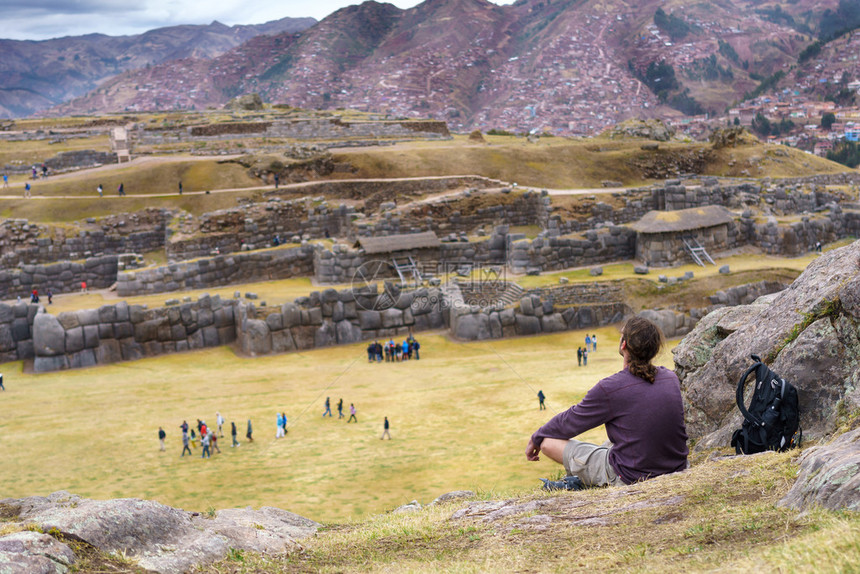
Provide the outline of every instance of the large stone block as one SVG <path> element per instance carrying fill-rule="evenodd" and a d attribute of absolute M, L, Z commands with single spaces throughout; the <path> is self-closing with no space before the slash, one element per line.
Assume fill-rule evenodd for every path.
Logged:
<path fill-rule="evenodd" d="M 51 356 L 62 355 L 66 353 L 65 340 L 65 331 L 57 317 L 44 313 L 39 313 L 34 320 L 34 337 L 33 335 L 34 348 L 36 356 Z M 11 337 L 11 329 L 8 337 Z M 0 341 L 4 341 L 1 337 Z"/>
<path fill-rule="evenodd" d="M 95 352 L 93 349 L 83 349 L 81 351 L 68 355 L 69 368 L 87 368 L 95 366 L 97 364 Z"/>
<path fill-rule="evenodd" d="M 71 329 L 67 329 L 65 332 L 65 352 L 68 354 L 76 353 L 84 349 L 84 340 L 83 327 L 79 326 Z"/>
<path fill-rule="evenodd" d="M 187 343 L 190 350 L 200 349 L 205 348 L 205 340 L 203 334 L 201 330 L 197 330 L 193 333 L 189 333 L 185 340 Z M 176 342 L 177 345 L 183 341 Z"/>
<path fill-rule="evenodd" d="M 280 313 L 271 313 L 266 316 L 265 321 L 271 333 L 272 332 L 279 331 L 284 328 L 283 321 L 283 315 Z"/>
<path fill-rule="evenodd" d="M 294 341 L 298 350 L 306 350 L 314 348 L 316 327 L 309 325 L 295 327 L 290 330 Z"/>
<path fill-rule="evenodd" d="M 11 325 L 7 323 L 0 323 L 0 353 L 2 353 L 14 350 L 16 345 L 12 333 Z M 34 337 L 35 335 L 35 327 L 34 329 Z"/>
<path fill-rule="evenodd" d="M 541 332 L 541 326 L 540 319 L 537 317 L 520 314 L 516 314 L 515 321 L 516 331 L 518 335 L 533 335 Z"/>
<path fill-rule="evenodd" d="M 264 320 L 248 319 L 243 323 L 243 332 L 240 338 L 241 347 L 243 352 L 251 356 L 261 355 L 271 353 L 272 347 L 270 332 Z"/>
<path fill-rule="evenodd" d="M 489 317 L 483 313 L 477 313 L 475 314 L 463 315 L 458 318 L 456 324 L 456 329 L 454 335 L 456 338 L 464 340 L 482 340 L 489 339 L 491 334 L 489 323 Z"/>
<path fill-rule="evenodd" d="M 106 340 L 102 340 L 101 343 L 96 350 L 96 360 L 100 365 L 118 362 L 122 360 L 122 355 L 119 342 L 115 339 L 108 339 Z"/>
<path fill-rule="evenodd" d="M 64 329 L 68 330 L 80 326 L 79 315 L 75 312 L 70 311 L 66 312 L 62 312 L 58 314 L 57 318 L 60 323 Z"/>
<path fill-rule="evenodd" d="M 68 360 L 65 355 L 57 355 L 55 356 L 36 356 L 34 363 L 34 371 L 37 373 L 53 372 L 69 368 Z"/>
<path fill-rule="evenodd" d="M 553 313 L 541 317 L 541 327 L 543 332 L 560 332 L 566 330 L 566 323 L 560 313 Z"/>
<path fill-rule="evenodd" d="M 144 351 L 143 346 L 136 341 L 133 337 L 123 339 L 119 339 L 118 341 L 120 345 L 121 353 L 124 360 L 138 360 L 144 358 Z"/>
<path fill-rule="evenodd" d="M 313 307 L 307 310 L 308 317 L 307 320 L 307 325 L 322 325 L 323 321 L 323 316 L 321 307 Z"/>
<path fill-rule="evenodd" d="M 6 304 L 0 303 L 0 323 L 10 323 L 14 318 L 14 313 L 12 307 Z"/>
<path fill-rule="evenodd" d="M 399 309 L 393 308 L 391 309 L 386 309 L 381 312 L 382 322 L 382 328 L 392 328 L 404 326 L 403 313 Z"/>
<path fill-rule="evenodd" d="M 80 325 L 84 326 L 93 325 L 97 325 L 99 322 L 99 313 L 98 309 L 85 309 L 77 311 L 79 322 Z"/>
<path fill-rule="evenodd" d="M 99 334 L 99 324 L 93 325 L 87 325 L 83 327 L 84 343 L 84 347 L 88 349 L 95 348 L 99 346 L 100 339 Z"/>
<path fill-rule="evenodd" d="M 200 329 L 201 334 L 203 338 L 203 343 L 205 347 L 214 347 L 220 345 L 217 328 L 213 325 L 209 325 Z"/>
<path fill-rule="evenodd" d="M 143 343 L 158 339 L 158 330 L 162 322 L 156 318 L 152 320 L 142 321 L 134 325 L 134 337 L 139 343 Z M 169 336 L 163 336 L 162 339 L 166 340 Z"/>
<path fill-rule="evenodd" d="M 362 330 L 377 330 L 383 327 L 380 312 L 376 311 L 367 311 L 359 310 L 357 314 L 358 314 L 359 323 Z"/>
<path fill-rule="evenodd" d="M 361 340 L 361 329 L 346 319 L 336 323 L 337 340 L 338 344 L 348 344 L 357 342 Z"/>
<path fill-rule="evenodd" d="M 296 350 L 296 345 L 289 329 L 282 329 L 284 330 L 276 331 L 271 333 L 272 347 L 272 351 L 276 353 L 288 352 Z"/>
<path fill-rule="evenodd" d="M 334 345 L 337 343 L 337 333 L 335 325 L 330 321 L 326 320 L 314 333 L 314 345 L 316 348 Z"/>

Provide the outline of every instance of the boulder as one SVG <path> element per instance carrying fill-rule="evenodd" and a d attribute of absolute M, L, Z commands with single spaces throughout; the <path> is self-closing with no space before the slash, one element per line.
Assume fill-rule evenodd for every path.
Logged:
<path fill-rule="evenodd" d="M 830 444 L 821 445 L 806 449 L 799 459 L 800 468 L 797 480 L 787 495 L 779 501 L 779 505 L 798 510 L 807 510 L 813 507 L 821 507 L 831 510 L 843 510 L 860 511 L 860 429 L 856 429 L 840 436 Z"/>
<path fill-rule="evenodd" d="M 0 572 L 11 572 L 49 574 L 65 574 L 77 562 L 77 558 L 71 548 L 47 534 L 25 530 L 0 537 Z"/>
<path fill-rule="evenodd" d="M 17 516 L 5 518 L 36 525 L 43 531 L 56 530 L 73 539 L 80 539 L 105 553 L 122 553 L 142 568 L 161 573 L 185 572 L 226 558 L 231 549 L 270 554 L 278 554 L 301 548 L 296 541 L 313 534 L 319 526 L 315 522 L 276 508 L 264 507 L 255 511 L 250 508 L 222 510 L 209 517 L 169 507 L 153 501 L 126 499 L 101 501 L 85 499 L 61 491 L 45 497 L 1 500 L 0 507 L 15 509 Z M 49 553 L 68 557 L 61 547 L 53 547 Z M 0 541 L 0 556 L 7 553 Z"/>
<path fill-rule="evenodd" d="M 843 407 L 849 414 L 860 408 L 860 320 L 854 306 L 860 284 L 860 241 L 826 253 L 810 264 L 788 289 L 758 300 L 755 304 L 719 309 L 704 317 L 673 352 L 676 366 L 684 391 L 688 435 L 703 448 L 728 445 L 732 431 L 740 425 L 740 415 L 735 404 L 735 395 L 738 378 L 751 363 L 750 354 L 756 353 L 777 373 L 788 380 L 798 389 L 802 426 L 807 437 L 823 436 L 832 431 L 838 410 Z"/>
<path fill-rule="evenodd" d="M 45 313 L 40 313 L 34 318 L 33 335 L 34 348 L 36 356 L 53 356 L 65 354 L 65 331 L 56 316 Z"/>
<path fill-rule="evenodd" d="M 599 276 L 603 274 L 603 270 L 602 267 L 598 266 L 590 269 L 589 272 L 591 276 Z"/>
<path fill-rule="evenodd" d="M 641 265 L 638 265 L 634 266 L 634 273 L 644 275 L 649 273 L 649 268 L 646 266 Z"/>
<path fill-rule="evenodd" d="M 272 344 L 269 330 L 265 321 L 254 319 L 249 319 L 244 322 L 243 331 L 240 337 L 241 347 L 243 352 L 251 356 L 264 355 L 272 352 Z"/>
<path fill-rule="evenodd" d="M 520 314 L 516 314 L 515 319 L 516 331 L 517 335 L 531 335 L 541 333 L 541 327 L 540 318 L 532 316 L 528 316 Z"/>
<path fill-rule="evenodd" d="M 337 344 L 348 344 L 357 342 L 361 340 L 361 329 L 346 319 L 336 323 L 336 328 Z"/>
<path fill-rule="evenodd" d="M 477 313 L 460 316 L 457 320 L 454 335 L 458 339 L 471 341 L 480 340 L 485 340 L 491 337 L 489 318 L 485 313 Z"/>

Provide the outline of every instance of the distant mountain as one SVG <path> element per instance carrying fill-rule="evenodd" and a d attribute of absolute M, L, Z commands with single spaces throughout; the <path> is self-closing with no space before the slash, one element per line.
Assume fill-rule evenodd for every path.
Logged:
<path fill-rule="evenodd" d="M 285 18 L 258 25 L 241 25 L 229 27 L 216 21 L 206 26 L 196 25 L 176 26 L 157 29 L 136 36 L 111 36 L 96 34 L 39 41 L 0 40 L 0 117 L 12 117 L 25 116 L 89 92 L 106 80 L 124 71 L 184 58 L 214 58 L 261 34 L 274 34 L 299 32 L 313 26 L 317 21 L 312 18 Z"/>
<path fill-rule="evenodd" d="M 265 101 L 309 108 L 354 108 L 403 117 L 433 117 L 447 120 L 454 130 L 489 129 L 577 134 L 594 133 L 629 117 L 674 117 L 724 111 L 750 94 L 776 83 L 768 80 L 778 72 L 787 73 L 815 40 L 833 33 L 836 22 L 855 27 L 853 9 L 858 0 L 792 0 L 783 3 L 761 0 L 679 0 L 669 3 L 662 0 L 522 0 L 502 7 L 483 0 L 428 0 L 408 10 L 372 1 L 344 8 L 302 32 L 258 37 L 214 59 L 194 57 L 130 71 L 110 79 L 90 94 L 53 109 L 51 113 L 82 113 L 173 108 L 196 109 L 222 105 L 237 94 L 259 92 Z"/>

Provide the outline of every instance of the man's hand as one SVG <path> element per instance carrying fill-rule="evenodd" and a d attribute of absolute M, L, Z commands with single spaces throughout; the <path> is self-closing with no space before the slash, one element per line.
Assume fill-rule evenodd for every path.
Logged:
<path fill-rule="evenodd" d="M 540 448 L 535 445 L 530 438 L 525 452 L 527 460 L 532 461 L 539 461 Z"/>

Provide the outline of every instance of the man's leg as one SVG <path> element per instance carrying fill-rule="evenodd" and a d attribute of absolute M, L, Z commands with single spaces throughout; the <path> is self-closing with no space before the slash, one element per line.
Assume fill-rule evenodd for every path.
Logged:
<path fill-rule="evenodd" d="M 564 439 L 544 438 L 540 445 L 541 452 L 556 463 L 563 464 L 564 454 L 564 450 L 569 441 Z"/>

